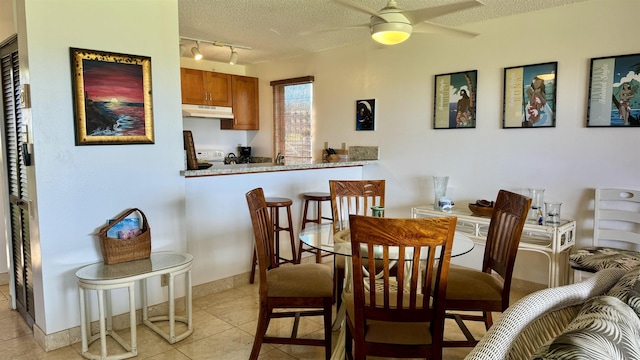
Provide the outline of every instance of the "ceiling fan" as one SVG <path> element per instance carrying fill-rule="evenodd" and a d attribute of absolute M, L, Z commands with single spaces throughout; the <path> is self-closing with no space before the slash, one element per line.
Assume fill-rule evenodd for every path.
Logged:
<path fill-rule="evenodd" d="M 350 0 L 333 0 L 334 2 L 354 10 L 371 15 L 369 24 L 356 25 L 349 28 L 360 27 L 368 27 L 374 40 L 382 44 L 389 45 L 393 45 L 398 44 L 408 39 L 412 33 L 419 33 L 439 31 L 444 31 L 470 37 L 478 36 L 478 34 L 460 30 L 426 21 L 439 16 L 440 16 L 460 11 L 477 6 L 484 5 L 481 1 L 477 0 L 464 1 L 457 3 L 413 10 L 404 10 L 398 7 L 395 0 L 389 0 L 386 6 L 378 11 L 374 10 Z"/>

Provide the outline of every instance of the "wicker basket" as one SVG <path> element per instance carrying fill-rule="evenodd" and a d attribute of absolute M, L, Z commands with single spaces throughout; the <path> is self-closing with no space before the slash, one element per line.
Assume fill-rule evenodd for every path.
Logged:
<path fill-rule="evenodd" d="M 105 264 L 113 264 L 136 260 L 145 259 L 150 258 L 151 248 L 150 229 L 145 214 L 140 210 L 136 208 L 132 208 L 122 213 L 119 217 L 109 224 L 101 228 L 98 233 L 100 240 L 101 249 Z M 107 236 L 108 230 L 119 222 L 124 219 L 135 211 L 139 212 L 142 217 L 141 233 L 136 237 L 128 239 L 123 239 L 111 238 Z"/>

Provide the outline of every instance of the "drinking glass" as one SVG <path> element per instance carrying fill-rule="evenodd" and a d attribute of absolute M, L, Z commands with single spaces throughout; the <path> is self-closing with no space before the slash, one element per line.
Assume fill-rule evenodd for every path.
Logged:
<path fill-rule="evenodd" d="M 531 209 L 529 213 L 529 219 L 532 220 L 537 221 L 543 216 L 544 194 L 545 189 L 529 189 L 529 196 L 532 200 L 531 205 Z"/>
<path fill-rule="evenodd" d="M 561 223 L 560 222 L 560 214 L 561 202 L 545 202 L 545 219 L 546 223 L 555 224 Z"/>
<path fill-rule="evenodd" d="M 380 206 L 371 206 L 372 214 L 375 217 L 382 217 L 382 214 L 384 210 L 384 207 Z"/>
<path fill-rule="evenodd" d="M 446 193 L 449 176 L 433 176 L 434 192 L 434 210 L 440 210 L 439 203 L 440 198 L 445 197 Z"/>

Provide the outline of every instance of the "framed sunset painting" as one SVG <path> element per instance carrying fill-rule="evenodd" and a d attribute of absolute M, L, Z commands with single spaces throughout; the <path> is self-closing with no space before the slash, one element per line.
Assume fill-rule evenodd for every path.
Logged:
<path fill-rule="evenodd" d="M 76 136 L 76 145 L 135 144 L 154 144 L 154 139 L 151 80 L 151 61 L 150 57 L 121 54 L 75 48 L 71 48 L 72 77 Z"/>

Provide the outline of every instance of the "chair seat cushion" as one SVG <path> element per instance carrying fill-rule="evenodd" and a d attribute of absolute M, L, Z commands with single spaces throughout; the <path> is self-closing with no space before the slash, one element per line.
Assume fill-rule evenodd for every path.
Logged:
<path fill-rule="evenodd" d="M 619 268 L 627 270 L 632 270 L 640 265 L 640 252 L 629 250 L 619 249 L 607 247 L 588 247 L 579 249 L 574 253 L 570 255 L 569 260 L 571 265 L 574 269 L 591 272 L 595 272 L 607 268 Z"/>
<path fill-rule="evenodd" d="M 267 279 L 268 289 L 267 296 L 272 297 L 333 297 L 333 280 L 331 268 L 326 265 L 313 263 L 309 264 L 285 265 L 272 269 L 267 272 Z"/>
<path fill-rule="evenodd" d="M 367 322 L 365 341 L 375 343 L 401 344 L 410 345 L 422 345 L 431 344 L 432 340 L 429 322 L 418 322 L 417 323 L 377 321 L 372 320 Z M 354 302 L 354 295 L 351 293 L 344 293 L 344 304 L 346 307 L 348 318 L 353 319 L 355 315 Z M 390 301 L 393 308 L 396 298 L 396 293 L 390 292 Z M 383 301 L 382 294 L 376 294 L 376 302 Z M 417 302 L 422 303 L 422 295 L 418 293 Z M 365 295 L 365 301 L 368 305 L 369 294 L 368 291 Z"/>
<path fill-rule="evenodd" d="M 497 276 L 482 272 L 478 270 L 459 266 L 451 265 L 448 279 L 446 297 L 447 301 L 465 300 L 482 301 L 502 301 L 502 295 L 503 283 L 502 279 Z"/>
<path fill-rule="evenodd" d="M 565 329 L 563 333 L 547 344 L 536 351 L 531 358 L 535 360 L 570 359 L 640 359 L 640 320 L 636 315 L 633 310 L 616 297 L 603 295 L 592 298 L 585 303 L 576 317 Z"/>

